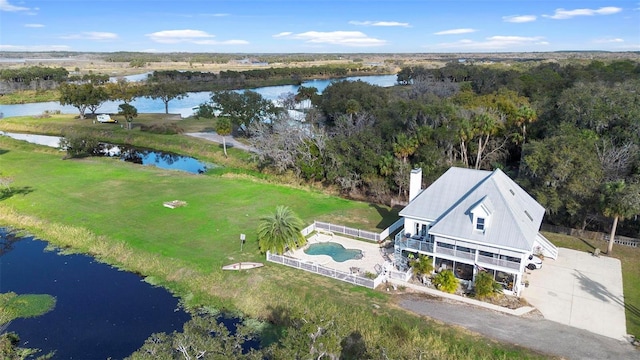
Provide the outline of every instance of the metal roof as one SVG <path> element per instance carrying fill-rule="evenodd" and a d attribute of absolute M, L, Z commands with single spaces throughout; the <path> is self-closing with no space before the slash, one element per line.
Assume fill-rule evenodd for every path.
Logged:
<path fill-rule="evenodd" d="M 494 172 L 452 167 L 420 194 L 400 212 L 400 216 L 431 221 L 432 225 L 429 232 L 431 234 L 460 239 L 516 250 L 531 251 L 544 214 L 544 208 L 524 190 L 498 168 Z M 475 230 L 471 210 L 483 202 L 491 211 L 491 215 L 487 218 L 485 232 Z"/>

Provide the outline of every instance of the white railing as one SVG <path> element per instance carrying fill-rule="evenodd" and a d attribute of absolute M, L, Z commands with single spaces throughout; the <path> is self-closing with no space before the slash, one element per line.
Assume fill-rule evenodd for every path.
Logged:
<path fill-rule="evenodd" d="M 277 263 L 329 277 L 356 285 L 373 289 L 380 285 L 384 281 L 385 277 L 383 274 L 379 274 L 375 279 L 370 279 L 357 274 L 353 274 L 334 269 L 321 265 L 289 257 L 273 254 L 268 251 L 266 255 L 267 261 Z"/>
<path fill-rule="evenodd" d="M 389 279 L 398 280 L 406 282 L 408 282 L 411 278 L 413 276 L 413 272 L 411 268 L 408 268 L 410 269 L 404 272 L 395 270 L 389 270 L 387 276 L 388 274 Z"/>
<path fill-rule="evenodd" d="M 382 232 L 379 235 L 379 241 L 381 241 L 385 239 L 390 236 L 391 233 L 404 226 L 404 218 L 400 218 L 390 226 Z"/>
<path fill-rule="evenodd" d="M 380 233 L 373 232 L 349 227 L 325 222 L 316 221 L 300 232 L 305 236 L 316 230 L 323 230 L 328 232 L 342 234 L 366 240 L 378 242 L 385 240 L 392 232 L 403 226 L 405 220 L 401 218 L 386 229 Z"/>
<path fill-rule="evenodd" d="M 511 269 L 514 269 L 519 270 L 520 268 L 520 263 L 502 259 L 491 257 L 486 256 L 482 255 L 478 255 L 478 263 L 483 264 L 487 264 L 499 266 Z"/>
<path fill-rule="evenodd" d="M 402 237 L 396 240 L 396 245 L 397 245 L 403 248 L 407 248 L 416 250 L 429 253 L 433 253 L 433 243 L 418 240 L 414 239 L 409 239 Z"/>
<path fill-rule="evenodd" d="M 306 237 L 307 236 L 315 230 L 315 223 L 312 224 L 302 230 L 301 231 L 302 235 Z"/>
<path fill-rule="evenodd" d="M 558 250 L 556 246 L 554 245 L 540 233 L 538 233 L 536 237 L 536 242 L 541 249 L 540 249 L 542 253 L 545 257 L 548 257 L 553 259 L 557 259 L 558 255 Z"/>
<path fill-rule="evenodd" d="M 381 236 L 377 233 L 363 230 L 329 223 L 314 221 L 315 227 L 316 229 L 320 229 L 332 232 L 373 241 L 378 241 Z"/>

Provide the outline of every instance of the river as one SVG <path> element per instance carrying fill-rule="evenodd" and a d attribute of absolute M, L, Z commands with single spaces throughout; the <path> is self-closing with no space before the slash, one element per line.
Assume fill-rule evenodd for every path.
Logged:
<path fill-rule="evenodd" d="M 9 105 L 0 105 L 0 112 L 6 117 L 32 115 L 39 115 L 46 111 L 60 111 L 63 113 L 78 114 L 78 110 L 72 106 L 63 106 L 56 102 L 45 102 L 41 103 L 33 103 Z M 334 79 L 312 80 L 303 82 L 301 86 L 317 88 L 320 93 L 335 80 L 363 81 L 375 85 L 383 87 L 389 87 L 395 85 L 397 77 L 396 75 L 377 75 L 375 76 L 367 76 L 349 77 L 341 79 Z M 190 92 L 182 99 L 173 100 L 169 102 L 169 112 L 173 114 L 179 114 L 183 117 L 187 117 L 193 114 L 193 108 L 201 104 L 209 101 L 211 92 L 207 91 L 205 92 Z M 298 85 L 284 85 L 280 86 L 270 86 L 250 89 L 257 92 L 267 99 L 273 101 L 277 100 L 282 94 L 291 93 L 296 93 L 299 87 Z M 139 113 L 164 113 L 164 104 L 161 100 L 157 100 L 141 97 L 134 100 L 131 104 L 136 107 Z M 120 102 L 108 101 L 99 108 L 98 113 L 117 113 Z M 146 74 L 140 74 L 141 77 Z"/>
<path fill-rule="evenodd" d="M 179 300 L 166 290 L 146 283 L 140 276 L 122 271 L 83 255 L 60 255 L 54 251 L 45 251 L 46 242 L 27 238 L 19 239 L 0 227 L 0 292 L 14 292 L 20 294 L 48 294 L 56 297 L 56 305 L 52 311 L 34 318 L 13 320 L 6 331 L 15 331 L 21 337 L 20 346 L 44 350 L 41 355 L 55 350 L 55 359 L 122 359 L 137 350 L 152 333 L 181 331 L 184 324 L 191 316 L 179 307 Z"/>

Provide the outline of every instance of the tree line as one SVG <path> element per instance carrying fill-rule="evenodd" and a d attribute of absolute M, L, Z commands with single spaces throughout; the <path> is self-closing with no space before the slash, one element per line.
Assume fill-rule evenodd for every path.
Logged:
<path fill-rule="evenodd" d="M 291 117 L 291 112 L 277 111 L 266 121 L 254 121 L 244 115 L 242 124 L 227 110 L 240 106 L 243 102 L 225 102 L 218 91 L 211 96 L 219 116 L 231 118 L 239 134 L 248 136 L 256 151 L 256 158 L 261 168 L 280 173 L 291 173 L 302 179 L 336 188 L 345 196 L 379 202 L 394 203 L 406 201 L 410 168 L 422 167 L 426 186 L 453 165 L 488 170 L 501 168 L 517 181 L 544 206 L 550 223 L 596 230 L 614 229 L 619 220 L 626 219 L 624 233 L 637 236 L 639 226 L 634 217 L 640 213 L 640 93 L 640 63 L 626 60 L 606 63 L 599 61 L 561 66 L 552 62 L 514 69 L 508 67 L 465 64 L 454 61 L 439 69 L 406 66 L 398 74 L 398 87 L 383 88 L 362 82 L 339 81 L 333 83 L 320 94 L 314 89 L 301 87 L 297 94 L 285 94 L 280 98 L 281 110 L 295 108 L 303 113 L 304 122 Z"/>

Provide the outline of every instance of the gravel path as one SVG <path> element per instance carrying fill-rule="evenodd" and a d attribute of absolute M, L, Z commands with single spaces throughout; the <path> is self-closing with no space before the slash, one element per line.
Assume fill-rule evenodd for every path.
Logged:
<path fill-rule="evenodd" d="M 599 335 L 580 329 L 532 316 L 520 317 L 506 314 L 470 305 L 441 300 L 423 296 L 410 295 L 399 301 L 399 306 L 415 313 L 449 324 L 457 325 L 501 342 L 509 343 L 532 349 L 541 353 L 568 359 L 584 360 L 603 359 L 622 360 L 629 359 L 640 360 L 640 350 L 635 348 L 630 343 Z"/>

